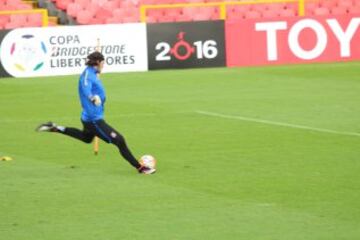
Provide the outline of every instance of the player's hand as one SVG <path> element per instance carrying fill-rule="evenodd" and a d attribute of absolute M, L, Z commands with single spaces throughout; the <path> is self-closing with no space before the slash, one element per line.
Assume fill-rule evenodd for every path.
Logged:
<path fill-rule="evenodd" d="M 91 99 L 91 101 L 94 105 L 99 106 L 100 106 L 102 102 L 101 103 L 101 99 L 98 95 L 94 95 Z"/>

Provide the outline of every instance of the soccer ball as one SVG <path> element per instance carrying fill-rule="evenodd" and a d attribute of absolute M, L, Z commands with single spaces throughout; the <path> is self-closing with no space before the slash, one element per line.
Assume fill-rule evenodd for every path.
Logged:
<path fill-rule="evenodd" d="M 140 158 L 140 164 L 147 167 L 151 168 L 155 168 L 156 164 L 156 160 L 153 156 L 149 155 L 145 155 Z"/>

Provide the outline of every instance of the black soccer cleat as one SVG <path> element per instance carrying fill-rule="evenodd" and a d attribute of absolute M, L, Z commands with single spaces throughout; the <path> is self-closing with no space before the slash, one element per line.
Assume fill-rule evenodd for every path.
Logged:
<path fill-rule="evenodd" d="M 147 174 L 145 175 L 154 174 L 156 171 L 156 169 L 147 167 L 145 166 L 140 166 L 142 167 L 138 168 L 138 172 L 141 174 Z"/>
<path fill-rule="evenodd" d="M 55 123 L 51 122 L 47 122 L 47 123 L 42 124 L 37 127 L 36 130 L 36 131 L 41 132 L 58 132 L 57 125 Z"/>

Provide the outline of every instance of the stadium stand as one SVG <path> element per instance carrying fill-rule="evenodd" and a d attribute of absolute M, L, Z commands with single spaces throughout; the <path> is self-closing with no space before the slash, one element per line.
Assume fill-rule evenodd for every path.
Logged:
<path fill-rule="evenodd" d="M 30 1 L 12 0 L 2 0 L 0 3 L 0 29 L 9 29 L 25 27 L 38 27 L 43 25 L 43 12 L 37 11 L 34 7 L 34 2 Z M 48 23 L 51 26 L 57 23 L 52 21 Z"/>
<path fill-rule="evenodd" d="M 175 4 L 179 3 L 184 4 L 222 2 L 215 0 L 36 0 L 36 7 L 47 9 L 49 15 L 56 18 L 56 22 L 49 25 L 56 25 L 56 23 L 69 25 L 82 24 L 104 24 L 134 22 L 140 22 L 140 6 L 144 5 Z M 220 19 L 220 8 L 217 6 L 183 6 L 175 8 L 165 8 L 147 9 L 145 13 L 147 22 L 153 23 L 160 22 L 171 22 L 192 21 L 213 20 Z M 239 5 L 234 5 L 230 4 L 226 6 L 226 18 L 231 20 L 286 17 L 299 16 L 297 3 L 267 3 L 265 4 Z M 306 2 L 305 9 L 306 16 L 317 16 L 351 14 L 360 14 L 360 0 L 313 0 Z M 28 14 L 0 15 L 0 29 L 5 28 L 10 28 L 34 26 L 41 26 L 43 17 L 39 14 Z M 27 1 L 15 0 L 2 0 L 0 3 L 0 11 L 9 10 L 29 10 L 33 8 Z"/>
<path fill-rule="evenodd" d="M 90 0 L 53 0 L 58 8 L 64 10 L 71 16 L 77 20 L 79 24 L 97 24 L 112 23 L 139 22 L 139 7 L 144 4 L 149 5 L 187 3 L 203 3 L 220 2 L 215 0 L 110 0 L 104 0 L 100 1 Z M 151 23 L 158 22 L 198 21 L 220 19 L 219 7 L 201 6 L 203 7 L 188 7 L 170 8 L 148 9 L 146 12 L 146 21 Z M 269 3 L 267 4 L 243 5 L 228 5 L 226 10 L 228 19 L 250 19 L 299 16 L 298 12 L 297 3 Z M 359 12 L 360 0 L 317 0 L 306 3 L 306 15 L 311 16 L 317 15 L 321 16 L 331 14 L 335 15 Z"/>

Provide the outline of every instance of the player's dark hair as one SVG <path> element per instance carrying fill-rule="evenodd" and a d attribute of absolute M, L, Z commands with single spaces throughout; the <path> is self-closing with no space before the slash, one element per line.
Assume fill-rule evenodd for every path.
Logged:
<path fill-rule="evenodd" d="M 98 52 L 95 52 L 91 53 L 91 54 L 87 56 L 87 60 L 86 65 L 89 66 L 97 66 L 98 64 L 98 62 L 104 61 L 105 58 L 104 57 L 102 53 Z"/>

